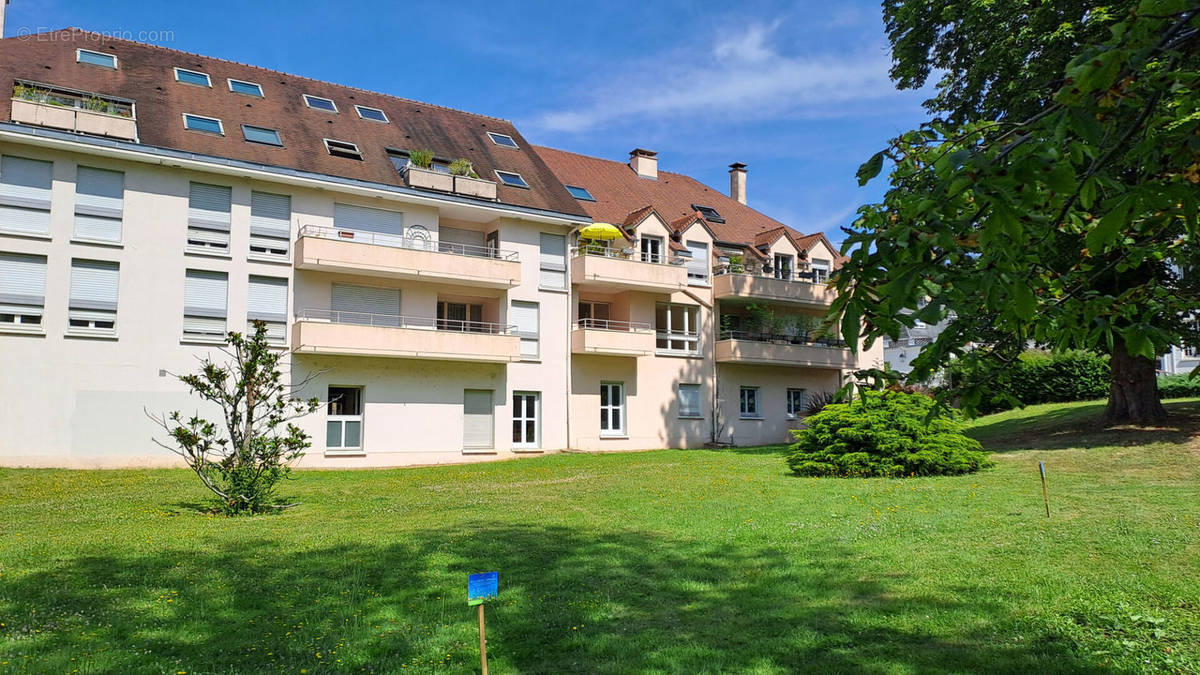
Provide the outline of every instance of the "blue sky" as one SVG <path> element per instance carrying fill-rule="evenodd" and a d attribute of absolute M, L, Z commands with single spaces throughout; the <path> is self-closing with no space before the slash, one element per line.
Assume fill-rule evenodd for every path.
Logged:
<path fill-rule="evenodd" d="M 6 34 L 74 26 L 513 120 L 531 142 L 622 161 L 635 146 L 659 151 L 660 169 L 689 174 L 721 190 L 728 189 L 727 165 L 737 160 L 749 164 L 749 204 L 805 232 L 823 230 L 840 241 L 839 226 L 850 221 L 858 204 L 879 198 L 881 183 L 859 189 L 853 176 L 857 166 L 896 134 L 922 121 L 921 92 L 897 92 L 886 76 L 890 61 L 877 0 L 698 2 L 668 0 L 588 2 L 402 2 L 210 1 L 202 12 L 195 3 L 123 1 L 10 0 Z"/>

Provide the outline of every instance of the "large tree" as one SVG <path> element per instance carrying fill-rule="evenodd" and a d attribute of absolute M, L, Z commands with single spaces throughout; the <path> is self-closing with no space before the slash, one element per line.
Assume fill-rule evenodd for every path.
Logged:
<path fill-rule="evenodd" d="M 913 377 L 925 378 L 956 357 L 985 362 L 973 372 L 998 374 L 1031 342 L 1055 349 L 1082 348 L 1110 353 L 1113 378 L 1106 418 L 1111 422 L 1147 422 L 1166 415 L 1158 399 L 1154 359 L 1171 345 L 1196 340 L 1188 318 L 1198 307 L 1194 275 L 1183 273 L 1195 268 L 1200 147 L 1200 1 L 1150 0 L 1111 3 L 1023 0 L 886 0 L 883 10 L 894 53 L 893 77 L 901 87 L 922 87 L 933 72 L 942 74 L 927 105 L 933 120 L 895 139 L 859 169 L 862 184 L 890 166 L 889 188 L 882 202 L 862 207 L 844 245 L 850 257 L 835 281 L 841 294 L 833 309 L 846 337 L 896 338 L 903 326 L 955 317 L 947 329 L 913 361 Z M 951 393 L 972 410 L 988 383 L 984 376 Z M 874 369 L 864 374 L 880 380 L 890 375 Z"/>

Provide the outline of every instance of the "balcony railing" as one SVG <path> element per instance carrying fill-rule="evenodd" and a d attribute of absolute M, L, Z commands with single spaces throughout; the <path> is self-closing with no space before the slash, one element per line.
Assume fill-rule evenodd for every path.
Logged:
<path fill-rule="evenodd" d="M 315 309 L 303 309 L 297 311 L 295 316 L 297 321 L 312 320 L 343 324 L 398 328 L 418 329 L 494 335 L 514 335 L 518 326 L 488 322 L 381 314 Z"/>
<path fill-rule="evenodd" d="M 750 331 L 722 330 L 719 334 L 719 340 L 739 340 L 757 342 L 824 347 L 843 349 L 847 346 L 844 340 L 824 337 L 814 337 L 808 334 L 789 335 L 785 334 L 772 334 Z"/>
<path fill-rule="evenodd" d="M 651 330 L 650 324 L 645 322 L 635 322 L 600 319 L 585 318 L 576 322 L 574 327 L 578 329 L 601 330 L 623 332 L 647 332 Z"/>
<path fill-rule="evenodd" d="M 757 273 L 741 270 L 736 272 L 734 268 L 727 266 L 718 266 L 713 268 L 713 276 L 720 276 L 731 275 L 749 277 L 759 279 L 777 279 L 783 281 L 792 281 L 800 283 L 804 283 L 825 285 L 827 277 L 819 275 L 817 271 L 797 272 L 791 274 Z"/>
<path fill-rule="evenodd" d="M 300 228 L 299 235 L 342 241 L 349 241 L 373 245 L 470 257 L 509 261 L 518 261 L 519 257 L 516 251 L 476 245 L 436 241 L 423 237 L 400 236 L 392 234 L 314 225 L 307 225 Z"/>
<path fill-rule="evenodd" d="M 592 245 L 584 245 L 571 248 L 572 255 L 576 257 L 583 256 L 592 256 L 655 264 L 685 265 L 688 260 L 684 257 L 661 254 L 648 253 L 632 248 L 619 249 Z"/>

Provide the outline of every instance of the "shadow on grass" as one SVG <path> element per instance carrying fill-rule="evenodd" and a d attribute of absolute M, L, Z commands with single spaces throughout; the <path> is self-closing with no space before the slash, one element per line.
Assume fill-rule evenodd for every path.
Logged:
<path fill-rule="evenodd" d="M 789 446 L 785 444 L 778 445 L 756 446 L 734 446 L 718 448 L 706 448 L 714 452 L 729 453 L 747 455 L 772 456 L 785 457 L 789 454 Z"/>
<path fill-rule="evenodd" d="M 1137 446 L 1155 443 L 1185 443 L 1200 435 L 1200 403 L 1192 401 L 1164 402 L 1169 418 L 1160 425 L 1143 427 L 1127 425 L 1105 426 L 1100 422 L 1106 407 L 1105 401 L 1076 406 L 1049 409 L 1027 417 L 1014 417 L 1005 413 L 982 418 L 966 431 L 967 435 L 978 439 L 988 451 L 1039 450 L 1109 446 Z"/>
<path fill-rule="evenodd" d="M 405 533 L 400 541 L 322 546 L 282 553 L 274 542 L 249 542 L 217 552 L 197 552 L 180 543 L 148 555 L 132 551 L 55 560 L 38 571 L 0 576 L 0 613 L 20 640 L 0 641 L 0 657 L 22 660 L 36 671 L 149 672 L 350 671 L 399 672 L 471 672 L 478 667 L 472 611 L 465 606 L 465 576 L 472 571 L 500 570 L 501 596 L 489 609 L 489 652 L 496 672 L 553 673 L 863 672 L 1103 672 L 1051 629 L 1024 626 L 992 592 L 939 599 L 895 591 L 895 577 L 864 577 L 852 552 L 824 546 L 805 551 L 803 561 L 771 548 L 743 548 L 630 532 L 585 532 L 567 528 L 491 527 L 482 524 L 455 530 Z M 1004 640 L 1001 635 L 1020 631 L 1022 640 Z M 923 630 L 935 616 L 937 629 Z"/>

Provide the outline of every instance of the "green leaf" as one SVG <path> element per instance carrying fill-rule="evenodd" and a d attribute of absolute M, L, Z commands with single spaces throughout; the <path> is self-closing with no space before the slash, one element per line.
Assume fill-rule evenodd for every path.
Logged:
<path fill-rule="evenodd" d="M 860 330 L 861 308 L 856 304 L 852 303 L 847 305 L 846 309 L 842 316 L 841 323 L 841 328 L 842 338 L 852 350 L 856 350 Z"/>
<path fill-rule="evenodd" d="M 1117 236 L 1128 223 L 1130 215 L 1136 205 L 1137 199 L 1133 194 L 1126 194 L 1111 211 L 1099 220 L 1093 228 L 1086 234 L 1086 244 L 1089 251 L 1095 256 L 1116 240 Z"/>
<path fill-rule="evenodd" d="M 1012 299 L 1014 304 L 1014 309 L 1018 317 L 1026 321 L 1032 320 L 1036 314 L 1037 304 L 1036 299 L 1031 289 L 1023 280 L 1019 280 L 1011 288 Z"/>
<path fill-rule="evenodd" d="M 864 186 L 881 172 L 885 155 L 884 151 L 879 151 L 866 162 L 861 165 L 856 174 L 859 186 Z"/>

